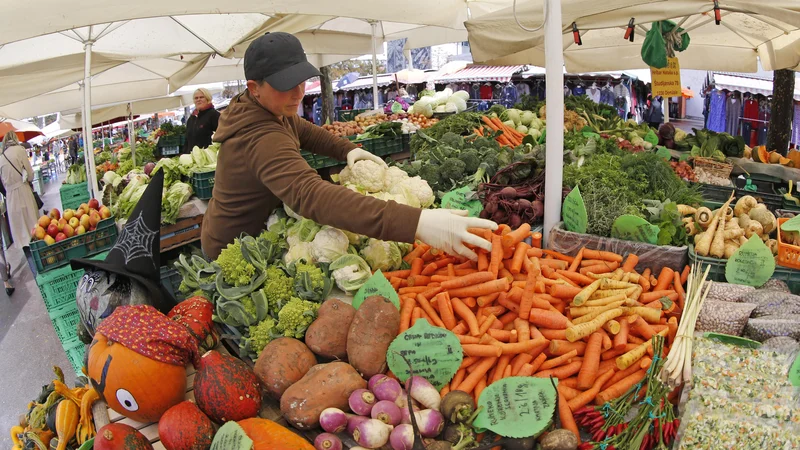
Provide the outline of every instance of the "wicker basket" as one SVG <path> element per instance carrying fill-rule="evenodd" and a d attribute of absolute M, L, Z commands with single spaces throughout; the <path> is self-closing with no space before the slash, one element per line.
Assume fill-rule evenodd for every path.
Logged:
<path fill-rule="evenodd" d="M 695 171 L 701 170 L 710 175 L 726 179 L 729 179 L 734 165 L 726 162 L 720 162 L 710 158 L 694 157 L 694 163 Z"/>

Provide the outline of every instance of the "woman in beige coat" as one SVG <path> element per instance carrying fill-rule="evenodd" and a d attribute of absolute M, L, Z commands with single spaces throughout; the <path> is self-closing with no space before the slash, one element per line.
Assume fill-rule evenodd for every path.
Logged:
<path fill-rule="evenodd" d="M 39 213 L 33 193 L 31 182 L 33 178 L 33 171 L 24 148 L 20 144 L 15 132 L 11 131 L 4 136 L 0 150 L 0 178 L 6 191 L 6 204 L 10 226 L 10 231 L 17 248 L 26 247 L 30 243 L 32 229 L 36 226 Z M 3 278 L 7 278 L 11 267 L 5 263 L 5 270 L 1 267 Z"/>

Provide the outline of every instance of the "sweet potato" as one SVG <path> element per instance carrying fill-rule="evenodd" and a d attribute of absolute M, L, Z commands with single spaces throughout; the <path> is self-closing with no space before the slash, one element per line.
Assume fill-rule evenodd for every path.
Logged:
<path fill-rule="evenodd" d="M 376 374 L 383 373 L 387 370 L 386 353 L 390 344 L 399 334 L 400 318 L 399 311 L 396 306 L 387 299 L 378 295 L 366 298 L 357 311 L 350 325 L 347 342 L 347 353 L 349 362 L 363 377 L 367 379 Z"/>
<path fill-rule="evenodd" d="M 282 414 L 291 425 L 299 429 L 310 429 L 318 426 L 320 413 L 327 408 L 334 407 L 345 411 L 349 411 L 348 399 L 351 393 L 357 389 L 366 389 L 367 384 L 352 366 L 344 362 L 333 362 L 314 366 L 302 379 L 288 388 L 281 397 L 280 406 Z"/>
<path fill-rule="evenodd" d="M 278 401 L 287 388 L 301 379 L 311 368 L 317 364 L 316 357 L 307 346 L 297 339 L 286 337 L 281 337 L 272 341 L 264 348 L 255 364 L 254 371 L 268 394 Z"/>
<path fill-rule="evenodd" d="M 352 306 L 337 299 L 331 299 L 324 302 L 318 312 L 318 316 L 306 331 L 305 341 L 311 351 L 323 358 L 345 360 L 347 359 L 347 337 L 350 326 L 356 311 Z"/>

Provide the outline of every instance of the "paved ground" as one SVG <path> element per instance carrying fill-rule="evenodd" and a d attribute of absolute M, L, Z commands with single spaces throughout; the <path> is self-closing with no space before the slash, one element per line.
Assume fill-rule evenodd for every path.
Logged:
<path fill-rule="evenodd" d="M 68 382 L 71 386 L 75 378 L 74 372 L 64 353 L 50 321 L 38 288 L 21 250 L 12 248 L 5 253 L 13 269 L 13 283 L 16 288 L 15 292 L 9 299 L 4 289 L 0 289 L 0 358 L 3 362 L 2 367 L 0 405 L 0 448 L 12 448 L 8 431 L 18 420 L 19 416 L 27 410 L 27 404 L 39 394 L 41 386 L 49 383 L 53 378 L 52 365 L 59 365 L 63 370 Z M 59 194 L 60 180 L 46 184 L 43 199 L 45 208 L 61 208 Z"/>

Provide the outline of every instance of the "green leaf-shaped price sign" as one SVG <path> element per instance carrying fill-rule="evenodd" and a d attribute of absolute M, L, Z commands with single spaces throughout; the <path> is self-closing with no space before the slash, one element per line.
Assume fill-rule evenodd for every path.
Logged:
<path fill-rule="evenodd" d="M 771 278 L 775 269 L 775 262 L 774 257 L 771 251 L 758 236 L 754 235 L 744 244 L 728 259 L 725 270 L 726 280 L 730 283 L 753 286 L 757 287 L 761 286 Z"/>
<path fill-rule="evenodd" d="M 253 441 L 249 438 L 241 427 L 234 420 L 226 423 L 221 427 L 219 429 L 215 435 L 211 445 L 210 450 L 240 450 L 251 449 L 253 445 Z"/>
<path fill-rule="evenodd" d="M 450 381 L 457 371 L 463 359 L 463 353 L 461 345 L 456 335 L 445 329 L 431 326 L 425 319 L 418 319 L 414 326 L 399 335 L 390 345 L 387 351 L 387 362 L 390 369 L 403 383 L 410 377 L 409 363 L 414 374 L 425 378 L 439 390 Z"/>
<path fill-rule="evenodd" d="M 567 196 L 564 201 L 562 207 L 562 217 L 565 226 L 568 231 L 580 233 L 587 233 L 588 217 L 585 205 L 577 185 Z"/>
<path fill-rule="evenodd" d="M 798 355 L 790 369 L 789 374 L 789 379 L 793 386 L 796 386 L 800 387 L 800 355 Z"/>
<path fill-rule="evenodd" d="M 381 296 L 388 299 L 400 310 L 400 302 L 397 293 L 381 271 L 382 270 L 377 270 L 373 275 L 356 293 L 352 302 L 352 306 L 356 309 L 358 309 L 366 298 L 373 296 Z"/>
<path fill-rule="evenodd" d="M 536 436 L 551 424 L 556 405 L 556 391 L 549 378 L 521 377 L 509 377 L 493 383 L 483 390 L 478 401 L 478 405 L 481 409 L 474 422 L 475 427 L 490 430 L 502 436 L 517 438 Z"/>
<path fill-rule="evenodd" d="M 474 197 L 474 192 L 467 186 L 446 193 L 442 198 L 441 207 L 445 209 L 453 209 L 468 210 L 470 217 L 478 217 L 483 209 L 481 201 Z"/>
<path fill-rule="evenodd" d="M 658 240 L 658 235 L 660 231 L 659 227 L 651 224 L 642 218 L 631 215 L 622 215 L 613 223 L 611 231 L 611 237 L 630 241 L 641 242 L 652 244 L 656 244 Z"/>
<path fill-rule="evenodd" d="M 796 231 L 800 231 L 800 215 L 798 215 L 786 221 L 781 225 L 780 229 L 787 232 Z"/>

